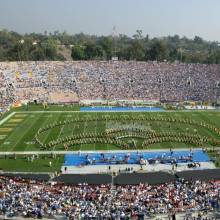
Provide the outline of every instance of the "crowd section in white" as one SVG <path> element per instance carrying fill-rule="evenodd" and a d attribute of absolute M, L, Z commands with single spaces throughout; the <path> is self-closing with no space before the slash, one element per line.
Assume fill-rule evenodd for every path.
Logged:
<path fill-rule="evenodd" d="M 11 103 L 15 101 L 28 100 L 32 101 L 35 99 L 40 101 L 55 102 L 77 102 L 83 100 L 153 100 L 176 101 L 184 101 L 188 100 L 199 101 L 210 101 L 217 100 L 220 95 L 220 65 L 193 64 L 160 62 L 110 61 L 69 61 L 65 62 L 57 61 L 37 62 L 4 62 L 0 63 L 0 108 L 5 109 Z"/>
<path fill-rule="evenodd" d="M 54 182 L 50 183 L 46 183 L 38 181 L 25 181 L 19 178 L 0 177 L 0 215 L 4 215 L 13 217 L 18 216 L 39 219 L 46 217 L 52 219 L 56 216 L 65 216 L 65 219 L 137 219 L 141 215 L 143 219 L 148 216 L 162 214 L 176 213 L 190 211 L 194 212 L 203 211 L 213 211 L 215 206 L 218 206 L 220 187 L 220 183 L 212 181 L 186 181 L 181 179 L 170 183 L 155 185 L 142 184 L 138 185 L 119 185 L 114 188 L 110 185 L 89 185 L 85 184 L 77 185 L 67 185 Z M 202 220 L 202 218 L 197 219 Z"/>

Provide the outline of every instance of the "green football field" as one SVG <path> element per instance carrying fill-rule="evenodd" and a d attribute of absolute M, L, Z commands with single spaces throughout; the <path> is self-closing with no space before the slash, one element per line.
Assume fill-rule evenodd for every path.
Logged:
<path fill-rule="evenodd" d="M 217 144 L 220 139 L 220 116 L 220 112 L 213 111 L 199 112 L 183 112 L 179 111 L 173 112 L 127 113 L 129 112 L 119 113 L 115 112 L 109 113 L 93 112 L 87 113 L 78 111 L 78 109 L 70 109 L 60 108 L 45 110 L 38 106 L 27 109 L 22 108 L 13 110 L 0 120 L 0 152 L 6 152 L 20 151 L 22 152 L 29 151 L 58 150 L 102 150 L 125 149 L 135 149 L 172 148 L 199 147 L 210 147 Z M 177 139 L 182 136 L 194 141 L 182 141 Z M 152 140 L 152 143 L 142 144 L 148 140 Z M 204 142 L 200 140 L 205 138 L 210 139 Z M 166 139 L 167 136 L 175 137 L 176 138 Z M 37 136 L 39 142 L 35 141 Z"/>
<path fill-rule="evenodd" d="M 45 151 L 102 150 L 115 150 L 126 149 L 130 150 L 141 149 L 184 148 L 189 147 L 207 147 L 212 148 L 216 146 L 220 146 L 220 112 L 216 111 L 201 111 L 185 112 L 181 111 L 159 112 L 140 112 L 136 113 L 120 112 L 105 113 L 97 112 L 80 112 L 78 106 L 61 106 L 57 105 L 51 106 L 45 111 L 41 105 L 30 105 L 28 108 L 24 107 L 13 109 L 0 118 L 0 170 L 9 171 L 13 171 L 50 172 L 59 171 L 63 162 L 64 153 L 54 158 L 49 154 L 43 155 L 31 162 L 28 157 L 28 152 L 37 151 L 43 152 Z M 15 152 L 15 154 L 10 156 L 5 156 L 4 152 Z M 52 161 L 52 167 L 48 166 L 50 161 Z M 19 156 L 17 151 L 24 154 Z M 213 158 L 216 155 L 210 154 Z M 216 161 L 220 161 L 218 157 Z"/>

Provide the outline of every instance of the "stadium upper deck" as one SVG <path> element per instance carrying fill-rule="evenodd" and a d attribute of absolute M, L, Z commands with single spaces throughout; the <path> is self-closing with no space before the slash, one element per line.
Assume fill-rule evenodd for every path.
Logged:
<path fill-rule="evenodd" d="M 0 63 L 0 80 L 1 84 L 0 93 L 0 106 L 6 106 L 13 101 L 28 100 L 32 101 L 35 99 L 40 101 L 55 102 L 72 102 L 86 99 L 93 100 L 98 99 L 115 100 L 121 99 L 138 100 L 136 99 L 149 100 L 180 101 L 190 100 L 203 101 L 214 101 L 218 99 L 220 95 L 220 65 L 212 65 L 196 64 L 145 62 L 110 62 L 98 61 L 64 62 L 49 62 L 6 62 Z"/>

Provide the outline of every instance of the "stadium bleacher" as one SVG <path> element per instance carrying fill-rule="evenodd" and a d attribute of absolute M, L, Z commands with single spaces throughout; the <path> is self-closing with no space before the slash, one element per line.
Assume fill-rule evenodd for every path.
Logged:
<path fill-rule="evenodd" d="M 136 218 L 140 216 L 152 219 L 159 214 L 168 215 L 171 213 L 192 212 L 212 212 L 219 208 L 219 189 L 220 191 L 219 181 L 209 181 L 213 178 L 220 180 L 219 170 L 205 171 L 206 180 L 190 179 L 190 177 L 197 176 L 196 171 L 187 174 L 187 179 L 178 178 L 184 176 L 185 172 L 173 175 L 160 172 L 156 173 L 140 174 L 121 174 L 115 177 L 113 182 L 111 176 L 99 174 L 93 175 L 63 175 L 53 178 L 48 182 L 41 180 L 34 175 L 28 179 L 22 174 L 9 175 L 0 176 L 0 215 L 5 215 L 36 218 L 53 218 L 56 216 L 65 216 L 69 218 L 114 218 Z"/>
<path fill-rule="evenodd" d="M 209 170 L 185 171 L 174 174 L 162 172 L 134 173 L 122 173 L 116 176 L 105 174 L 63 174 L 53 177 L 47 174 L 11 173 L 0 174 L 0 215 L 5 215 L 38 218 L 46 217 L 51 218 L 57 215 L 70 218 L 89 219 L 93 218 L 104 219 L 122 219 L 143 216 L 184 212 L 188 210 L 195 212 L 205 211 L 212 212 L 219 207 L 220 179 L 220 169 Z M 168 102 L 180 102 L 188 100 L 215 102 L 220 96 L 220 89 L 218 83 L 220 79 L 220 65 L 147 62 L 110 62 L 94 61 L 72 62 L 7 62 L 0 63 L 0 83 L 4 86 L 0 87 L 0 108 L 4 113 L 11 104 L 15 104 L 24 101 L 30 101 L 54 103 L 74 103 L 83 100 L 156 100 Z"/>
<path fill-rule="evenodd" d="M 81 100 L 94 100 L 98 99 L 113 100 L 142 100 L 181 101 L 189 100 L 200 101 L 215 101 L 219 98 L 220 92 L 218 83 L 220 79 L 219 73 L 220 69 L 220 65 L 190 64 L 177 63 L 139 62 L 114 62 L 94 61 L 72 62 L 4 62 L 0 63 L 0 81 L 4 85 L 0 91 L 0 108 L 6 109 L 9 104 L 15 101 L 27 100 L 31 101 L 35 100 L 53 102 L 57 103 L 62 102 L 77 102 Z"/>

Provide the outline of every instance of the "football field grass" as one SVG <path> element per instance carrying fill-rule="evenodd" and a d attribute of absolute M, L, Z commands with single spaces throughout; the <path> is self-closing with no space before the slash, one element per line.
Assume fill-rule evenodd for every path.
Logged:
<path fill-rule="evenodd" d="M 16 157 L 13 156 L 15 155 L 11 155 L 6 157 L 4 156 L 0 156 L 0 170 L 6 171 L 9 172 L 55 172 L 55 171 L 59 172 L 63 163 L 64 159 L 64 155 L 59 155 L 58 154 L 56 158 L 51 158 L 51 156 L 49 155 L 41 155 L 37 158 L 36 158 L 32 161 L 29 160 L 27 155 L 16 155 Z M 50 163 L 51 161 L 51 165 L 50 167 Z"/>
<path fill-rule="evenodd" d="M 119 112 L 104 113 L 100 112 L 89 112 L 69 111 L 61 109 L 45 111 L 39 111 L 39 107 L 30 109 L 23 112 L 23 108 L 21 111 L 16 109 L 6 116 L 6 120 L 0 123 L 0 152 L 27 151 L 38 151 L 42 150 L 41 146 L 35 141 L 35 137 L 40 128 L 46 128 L 46 130 L 38 135 L 40 140 L 45 145 L 57 140 L 61 140 L 74 135 L 80 135 L 79 139 L 87 138 L 86 134 L 98 135 L 109 130 L 123 130 L 136 129 L 153 132 L 169 132 L 172 134 L 187 134 L 198 135 L 202 137 L 213 138 L 220 141 L 220 136 L 212 130 L 203 126 L 199 126 L 200 123 L 205 123 L 212 126 L 216 129 L 220 129 L 220 112 L 215 111 L 197 112 L 183 112 L 179 111 L 173 112 Z M 193 144 L 177 142 L 160 142 L 143 147 L 144 138 L 136 137 L 124 136 L 125 133 L 119 132 L 116 137 L 126 143 L 130 143 L 131 139 L 136 141 L 135 147 L 139 149 L 170 148 L 183 148 L 191 146 L 194 147 Z M 113 143 L 91 143 L 88 140 L 88 143 L 79 143 L 70 145 L 68 150 L 108 150 L 123 149 L 119 146 L 117 146 Z M 64 150 L 64 142 L 52 146 L 47 150 Z M 165 118 L 177 120 L 175 122 L 156 120 L 157 118 Z M 187 124 L 187 120 L 195 122 L 191 124 Z M 207 143 L 200 147 L 211 146 Z M 139 118 L 147 117 L 146 121 Z M 186 120 L 186 123 L 182 123 L 181 120 Z M 152 117 L 156 119 L 151 120 L 148 119 Z M 55 126 L 51 126 L 55 123 L 59 124 Z M 47 128 L 49 124 L 52 128 Z"/>
<path fill-rule="evenodd" d="M 98 150 L 121 150 L 126 149 L 122 146 L 126 145 L 128 150 L 143 149 L 162 149 L 196 147 L 213 147 L 212 143 L 220 141 L 220 112 L 216 111 L 185 111 L 149 112 L 80 112 L 79 107 L 59 106 L 50 106 L 48 110 L 44 110 L 40 105 L 33 105 L 26 108 L 24 107 L 13 109 L 2 117 L 0 119 L 0 155 L 0 169 L 7 171 L 13 171 L 50 172 L 59 171 L 63 162 L 63 155 L 57 156 L 57 158 L 51 158 L 50 155 L 42 155 L 30 162 L 26 153 L 31 151 L 38 152 L 36 151 L 44 152 L 44 150 L 53 151 L 63 151 L 66 143 L 69 151 Z M 191 141 L 198 138 L 206 138 L 211 140 L 198 145 L 193 143 L 176 139 L 172 141 L 164 140 L 164 136 L 175 136 L 179 137 L 181 135 L 187 137 L 191 137 Z M 3 152 L 17 152 L 24 153 L 24 155 L 9 156 L 5 156 Z M 154 140 L 156 134 L 156 143 L 143 144 L 150 139 Z M 219 156 L 216 159 L 219 166 L 220 162 Z M 36 140 L 36 136 L 39 138 L 40 144 Z M 50 161 L 52 162 L 52 167 L 48 166 Z M 106 142 L 105 139 L 112 140 Z M 41 147 L 46 145 L 45 149 Z M 213 157 L 216 155 L 209 154 Z M 121 141 L 119 145 L 117 141 Z"/>

